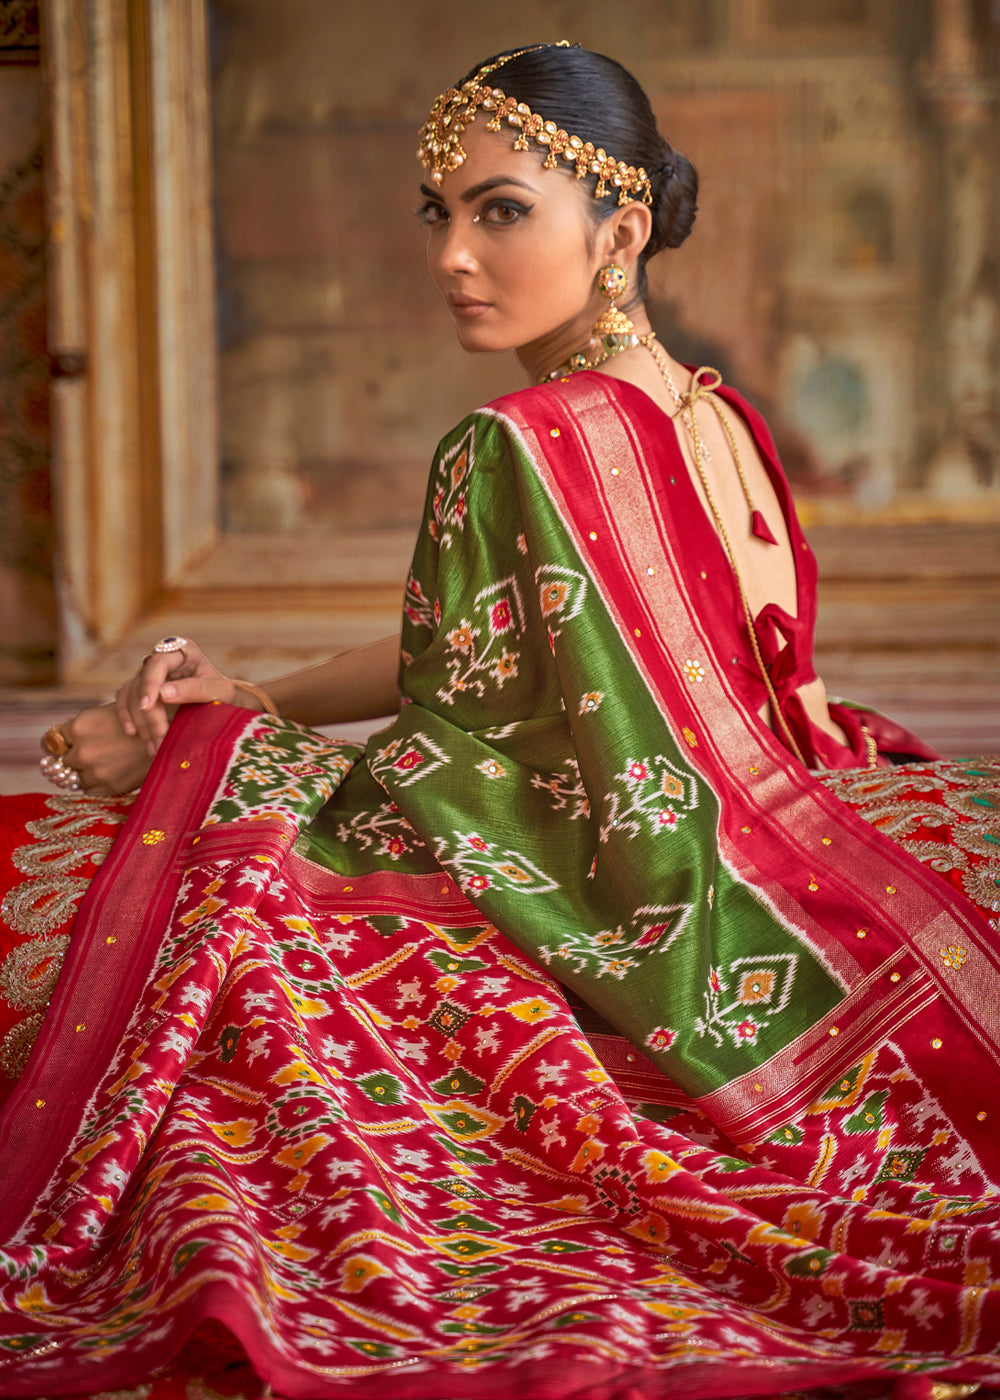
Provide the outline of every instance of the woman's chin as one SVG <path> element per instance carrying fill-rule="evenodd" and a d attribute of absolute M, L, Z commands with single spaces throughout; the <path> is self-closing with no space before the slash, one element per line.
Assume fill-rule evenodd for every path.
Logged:
<path fill-rule="evenodd" d="M 491 333 L 488 328 L 473 321 L 463 321 L 455 320 L 455 330 L 460 345 L 467 353 L 500 353 L 515 348 L 508 339 L 497 335 L 496 330 Z"/>

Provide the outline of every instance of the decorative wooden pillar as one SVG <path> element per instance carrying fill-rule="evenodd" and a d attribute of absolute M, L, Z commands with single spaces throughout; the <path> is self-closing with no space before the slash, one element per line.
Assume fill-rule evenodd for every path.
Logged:
<path fill-rule="evenodd" d="M 52 290 L 49 341 L 57 376 L 53 398 L 53 452 L 60 604 L 60 677 L 69 683 L 87 676 L 96 662 L 148 614 L 188 560 L 206 549 L 216 536 L 215 355 L 211 231 L 207 56 L 203 0 L 45 0 L 42 15 L 50 126 L 48 183 Z"/>
<path fill-rule="evenodd" d="M 1000 436 L 998 432 L 995 375 L 998 329 L 998 274 L 991 244 L 994 193 L 992 123 L 996 93 L 982 75 L 973 32 L 970 0 L 934 0 L 934 42 L 930 61 L 923 74 L 924 88 L 941 126 L 943 175 L 942 286 L 942 386 L 946 409 L 943 435 L 930 464 L 928 486 L 933 495 L 952 499 L 973 496 L 1000 485 Z"/>

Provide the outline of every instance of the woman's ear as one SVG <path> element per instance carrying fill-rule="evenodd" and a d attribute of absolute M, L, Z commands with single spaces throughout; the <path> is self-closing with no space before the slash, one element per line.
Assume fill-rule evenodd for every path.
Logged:
<path fill-rule="evenodd" d="M 601 228 L 602 244 L 606 251 L 603 261 L 611 261 L 627 266 L 636 261 L 649 240 L 652 230 L 652 216 L 648 206 L 638 201 L 630 201 L 627 205 L 621 206 Z"/>

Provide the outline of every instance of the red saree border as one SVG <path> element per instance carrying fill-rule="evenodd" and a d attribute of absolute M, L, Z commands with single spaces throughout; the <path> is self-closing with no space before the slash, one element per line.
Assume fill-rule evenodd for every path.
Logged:
<path fill-rule="evenodd" d="M 500 399 L 484 411 L 511 430 L 527 456 L 665 721 L 721 803 L 716 852 L 736 878 L 750 888 L 793 938 L 809 947 L 846 991 L 835 1013 L 768 1062 L 722 1088 L 695 1101 L 726 1129 L 764 1134 L 781 1125 L 809 1091 L 837 1077 L 877 1029 L 880 1039 L 909 1026 L 921 1056 L 935 1092 L 954 1102 L 951 1055 L 936 1055 L 962 1023 L 962 1069 L 995 1085 L 1000 1057 L 1000 963 L 988 924 L 960 895 L 823 787 L 741 703 L 706 627 L 671 533 L 676 527 L 663 502 L 668 471 L 688 471 L 666 416 L 641 390 L 627 406 L 620 381 L 590 373 Z M 920 970 L 914 988 L 925 982 L 938 996 L 904 992 L 888 969 L 901 946 Z M 992 1149 L 976 1106 L 956 1112 L 956 1124 L 979 1149 Z M 973 954 L 960 972 L 945 966 L 940 950 L 957 943 Z M 1000 1094 L 993 1090 L 981 1096 L 1000 1110 Z M 636 558 L 629 535 L 644 545 L 643 559 Z M 741 400 L 730 392 L 726 399 L 742 413 Z"/>
<path fill-rule="evenodd" d="M 444 870 L 421 874 L 409 874 L 388 868 L 357 875 L 342 874 L 332 867 L 322 865 L 293 850 L 289 856 L 287 869 L 300 887 L 323 906 L 341 905 L 344 896 L 350 896 L 349 904 L 360 912 L 379 914 L 398 914 L 437 922 L 445 918 L 452 922 L 467 924 L 489 924 L 488 918 L 463 892 Z"/>
<path fill-rule="evenodd" d="M 194 838 L 190 814 L 201 814 L 219 785 L 236 741 L 257 715 L 252 711 L 222 705 L 185 707 L 174 720 L 123 827 L 81 903 L 61 973 L 29 1063 L 0 1116 L 0 1241 L 13 1243 L 66 1152 L 130 1022 L 140 991 L 149 976 L 182 879 L 183 857 Z"/>

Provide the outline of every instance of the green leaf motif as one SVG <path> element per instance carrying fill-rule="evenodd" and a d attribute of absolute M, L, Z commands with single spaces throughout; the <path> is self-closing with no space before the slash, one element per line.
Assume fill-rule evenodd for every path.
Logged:
<path fill-rule="evenodd" d="M 888 1095 L 888 1091 L 882 1091 L 869 1096 L 862 1105 L 844 1124 L 846 1131 L 853 1133 L 871 1132 L 880 1130 L 884 1125 L 884 1105 Z"/>
<path fill-rule="evenodd" d="M 456 1094 L 469 1095 L 477 1095 L 486 1087 L 485 1082 L 459 1066 L 451 1073 L 432 1083 L 431 1087 L 437 1092 L 449 1096 Z"/>
<path fill-rule="evenodd" d="M 380 1072 L 363 1077 L 357 1081 L 358 1087 L 374 1102 L 382 1104 L 397 1105 L 405 1102 L 405 1090 L 401 1081 L 387 1072 Z"/>
<path fill-rule="evenodd" d="M 821 1275 L 835 1256 L 833 1251 L 821 1248 L 815 1248 L 796 1255 L 784 1265 L 785 1272 L 794 1277 L 812 1277 Z"/>
<path fill-rule="evenodd" d="M 443 973 L 461 974 L 483 970 L 487 964 L 476 958 L 468 958 L 462 959 L 445 951 L 435 950 L 429 954 L 429 960 Z"/>

